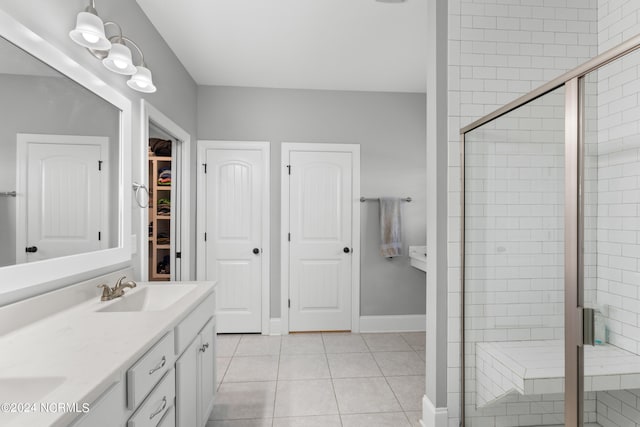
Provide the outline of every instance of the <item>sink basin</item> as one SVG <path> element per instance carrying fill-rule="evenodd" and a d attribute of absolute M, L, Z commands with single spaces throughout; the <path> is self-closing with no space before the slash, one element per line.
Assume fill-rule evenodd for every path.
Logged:
<path fill-rule="evenodd" d="M 97 310 L 99 312 L 130 312 L 153 311 L 161 311 L 166 309 L 196 288 L 196 285 L 150 285 L 134 291 L 125 292 L 124 296 L 120 297 L 107 305 Z"/>
<path fill-rule="evenodd" d="M 10 378 L 0 378 L 0 402 L 37 402 L 61 385 L 65 379 L 64 377 L 12 377 Z"/>

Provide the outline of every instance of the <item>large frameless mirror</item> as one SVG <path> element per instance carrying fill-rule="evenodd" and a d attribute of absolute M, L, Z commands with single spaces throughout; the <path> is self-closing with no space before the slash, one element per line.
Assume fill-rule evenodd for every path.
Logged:
<path fill-rule="evenodd" d="M 123 215 L 128 199 L 123 196 L 125 177 L 130 174 L 128 156 L 123 155 L 130 145 L 130 102 L 55 48 L 4 13 L 0 12 L 0 136 L 0 271 L 0 306 L 6 301 L 7 294 L 17 292 L 22 295 L 37 293 L 33 290 L 25 292 L 29 287 L 126 261 L 131 255 L 126 238 L 130 231 L 129 219 Z"/>

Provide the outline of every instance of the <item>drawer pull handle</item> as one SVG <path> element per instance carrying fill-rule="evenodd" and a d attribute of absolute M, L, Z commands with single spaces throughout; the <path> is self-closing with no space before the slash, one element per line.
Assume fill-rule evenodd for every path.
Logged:
<path fill-rule="evenodd" d="M 151 375 L 158 370 L 164 367 L 166 363 L 166 358 L 167 357 L 163 356 L 161 362 L 155 367 L 149 370 L 149 375 Z"/>
<path fill-rule="evenodd" d="M 151 420 L 152 419 L 156 416 L 164 411 L 167 405 L 167 399 L 164 395 L 162 400 L 163 402 L 161 407 L 150 415 L 149 419 Z"/>
<path fill-rule="evenodd" d="M 201 352 L 205 352 L 208 347 L 209 347 L 209 343 L 206 343 L 202 345 L 200 349 Z"/>

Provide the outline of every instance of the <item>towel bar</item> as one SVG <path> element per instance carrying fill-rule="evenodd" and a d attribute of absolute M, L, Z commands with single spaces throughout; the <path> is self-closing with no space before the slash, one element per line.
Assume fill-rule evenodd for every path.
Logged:
<path fill-rule="evenodd" d="M 2 191 L 4 192 L 0 192 L 0 196 L 14 197 L 18 196 L 17 195 L 16 191 Z"/>

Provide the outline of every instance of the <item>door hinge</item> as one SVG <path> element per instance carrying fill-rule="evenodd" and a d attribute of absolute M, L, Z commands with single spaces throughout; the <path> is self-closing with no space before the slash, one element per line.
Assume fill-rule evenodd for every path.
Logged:
<path fill-rule="evenodd" d="M 286 167 L 288 168 L 288 175 L 291 175 L 291 167 L 292 169 L 291 165 L 287 165 Z"/>
<path fill-rule="evenodd" d="M 176 257 L 177 259 L 181 259 L 181 252 L 176 252 Z"/>
<path fill-rule="evenodd" d="M 206 175 L 207 171 L 207 164 L 205 163 L 202 164 L 204 168 L 204 172 Z"/>
<path fill-rule="evenodd" d="M 207 239 L 207 234 L 205 231 L 204 236 L 204 240 L 206 243 Z"/>
<path fill-rule="evenodd" d="M 103 161 L 101 160 L 99 160 L 98 163 L 98 170 L 101 171 L 102 169 L 102 165 Z"/>
<path fill-rule="evenodd" d="M 98 235 L 98 239 L 100 242 L 101 238 L 101 233 L 99 230 Z"/>
<path fill-rule="evenodd" d="M 289 309 L 291 305 L 291 301 L 289 298 L 288 300 L 288 307 Z"/>
<path fill-rule="evenodd" d="M 291 233 L 288 233 L 288 240 L 290 243 L 291 239 Z"/>

